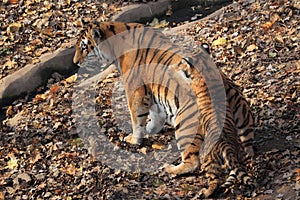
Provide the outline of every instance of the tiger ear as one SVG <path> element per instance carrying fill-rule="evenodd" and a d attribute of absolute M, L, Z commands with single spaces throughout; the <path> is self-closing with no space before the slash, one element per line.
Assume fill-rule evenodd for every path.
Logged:
<path fill-rule="evenodd" d="M 104 33 L 99 27 L 95 27 L 91 29 L 91 35 L 94 41 L 98 44 L 100 44 L 100 42 L 104 40 L 105 36 L 104 37 Z"/>
<path fill-rule="evenodd" d="M 90 19 L 88 18 L 80 18 L 78 21 L 78 25 L 81 26 L 82 30 L 83 29 L 89 28 L 88 27 L 90 23 Z"/>
<path fill-rule="evenodd" d="M 98 39 L 102 38 L 103 36 L 103 32 L 98 28 L 93 28 L 92 30 L 92 34 L 93 38 Z"/>

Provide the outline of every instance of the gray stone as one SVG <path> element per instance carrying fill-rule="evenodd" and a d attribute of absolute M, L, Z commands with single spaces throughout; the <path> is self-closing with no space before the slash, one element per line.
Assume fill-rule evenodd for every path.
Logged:
<path fill-rule="evenodd" d="M 144 17 L 144 19 L 163 14 L 171 3 L 171 0 L 160 0 L 156 2 L 151 2 L 146 4 L 142 4 L 132 5 L 126 7 L 122 9 L 122 12 L 118 13 L 112 17 L 112 21 L 130 22 L 139 21 L 143 19 Z"/>
<path fill-rule="evenodd" d="M 63 75 L 67 75 L 73 73 L 78 68 L 72 61 L 73 56 L 76 48 L 70 48 L 66 49 L 60 49 L 52 53 L 48 53 L 40 57 L 41 62 L 37 64 L 33 65 L 28 65 L 12 74 L 0 80 L 0 108 L 10 104 L 14 100 L 22 95 L 29 93 L 33 91 L 38 87 L 46 83 L 49 78 L 51 77 L 52 73 L 57 72 Z"/>

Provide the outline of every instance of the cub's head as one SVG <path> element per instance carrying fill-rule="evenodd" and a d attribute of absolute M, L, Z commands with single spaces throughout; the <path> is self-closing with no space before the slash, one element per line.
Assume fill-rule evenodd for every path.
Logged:
<path fill-rule="evenodd" d="M 73 58 L 73 62 L 76 64 L 81 64 L 91 52 L 98 48 L 99 44 L 104 40 L 104 33 L 101 29 L 101 27 L 97 24 L 89 24 L 86 28 L 81 31 L 75 47 L 76 49 L 75 54 Z M 100 53 L 99 48 L 96 53 L 96 56 L 98 56 L 102 57 L 102 55 L 97 55 L 98 54 Z"/>

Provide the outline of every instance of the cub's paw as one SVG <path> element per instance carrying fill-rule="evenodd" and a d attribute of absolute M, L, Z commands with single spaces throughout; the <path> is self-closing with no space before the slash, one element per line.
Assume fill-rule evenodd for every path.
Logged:
<path fill-rule="evenodd" d="M 135 145 L 140 145 L 142 141 L 140 138 L 135 137 L 134 138 L 132 134 L 129 135 L 124 138 L 124 141 L 130 144 Z"/>

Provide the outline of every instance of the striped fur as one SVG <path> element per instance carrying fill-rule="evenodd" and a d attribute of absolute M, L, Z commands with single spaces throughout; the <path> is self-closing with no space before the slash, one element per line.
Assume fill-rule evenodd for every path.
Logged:
<path fill-rule="evenodd" d="M 220 72 L 222 76 L 226 92 L 226 97 L 234 117 L 234 122 L 238 132 L 238 135 L 245 151 L 247 156 L 251 159 L 254 155 L 253 147 L 254 135 L 254 119 L 248 102 L 247 102 L 240 89 L 232 80 L 227 77 L 221 72 Z M 210 54 L 210 49 L 208 44 L 204 42 L 201 46 L 203 50 Z"/>
<path fill-rule="evenodd" d="M 202 188 L 199 193 L 201 197 L 207 197 L 214 193 L 218 189 L 225 189 L 233 185 L 236 181 L 240 181 L 242 183 L 251 187 L 254 185 L 252 178 L 245 170 L 245 166 L 243 165 L 247 158 L 243 147 L 238 139 L 237 135 L 235 134 L 236 130 L 235 129 L 233 115 L 231 107 L 227 104 L 226 120 L 224 127 L 222 136 L 214 146 L 214 147 L 209 154 L 201 159 L 201 167 L 204 172 L 206 177 L 208 181 L 208 188 Z M 223 166 L 229 171 L 229 175 L 226 180 L 225 183 L 221 184 L 219 177 L 221 177 L 223 173 Z"/>
<path fill-rule="evenodd" d="M 176 141 L 183 161 L 178 165 L 169 165 L 165 168 L 167 172 L 174 176 L 194 171 L 200 167 L 200 149 L 207 151 L 203 159 L 202 169 L 206 171 L 211 183 L 216 185 L 200 192 L 205 196 L 210 196 L 220 185 L 218 176 L 213 177 L 212 174 L 221 174 L 218 167 L 225 163 L 231 171 L 228 179 L 224 186 L 231 185 L 234 175 L 240 178 L 238 171 L 244 172 L 240 166 L 240 158 L 245 154 L 240 148 L 236 148 L 240 143 L 237 133 L 236 125 L 242 127 L 246 126 L 243 120 L 239 121 L 240 111 L 235 116 L 231 111 L 235 109 L 240 110 L 233 104 L 238 102 L 237 98 L 231 98 L 238 94 L 226 77 L 222 73 L 220 79 L 224 80 L 227 99 L 232 103 L 228 106 L 227 101 L 219 102 L 213 102 L 208 82 L 213 83 L 213 88 L 216 92 L 224 90 L 224 85 L 214 79 L 220 72 L 212 70 L 209 65 L 209 60 L 205 60 L 200 56 L 196 55 L 188 58 L 179 47 L 169 41 L 161 32 L 154 29 L 146 28 L 139 24 L 133 23 L 127 24 L 116 22 L 105 22 L 92 24 L 82 31 L 76 45 L 76 52 L 74 56 L 74 63 L 83 63 L 92 51 L 98 58 L 101 63 L 107 63 L 116 62 L 125 83 L 125 89 L 131 117 L 133 133 L 125 138 L 126 142 L 133 144 L 141 144 L 145 133 L 158 133 L 166 122 L 174 126 Z M 219 116 L 225 118 L 225 123 L 222 129 Z M 218 112 L 218 108 L 223 106 L 228 109 Z M 247 136 L 241 141 L 250 141 Z M 150 123 L 145 123 L 150 116 Z M 243 182 L 250 185 L 250 181 Z M 200 66 L 195 67 L 194 63 Z"/>

